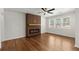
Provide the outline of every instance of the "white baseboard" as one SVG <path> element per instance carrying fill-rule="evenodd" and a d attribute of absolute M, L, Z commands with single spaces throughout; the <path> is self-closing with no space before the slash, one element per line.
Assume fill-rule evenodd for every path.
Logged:
<path fill-rule="evenodd" d="M 8 40 L 16 39 L 21 38 L 26 36 L 17 36 L 19 37 L 7 38 L 3 40 L 2 41 L 2 42 Z"/>

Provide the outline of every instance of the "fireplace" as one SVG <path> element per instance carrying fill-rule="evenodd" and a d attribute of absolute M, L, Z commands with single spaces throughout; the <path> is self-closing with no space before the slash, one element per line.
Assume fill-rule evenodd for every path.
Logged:
<path fill-rule="evenodd" d="M 30 14 L 26 14 L 26 36 L 28 37 L 32 36 L 39 35 L 41 31 L 41 17 L 37 15 Z"/>
<path fill-rule="evenodd" d="M 27 31 L 27 37 L 38 35 L 39 35 L 41 31 L 40 28 L 41 27 L 30 26 Z"/>
<path fill-rule="evenodd" d="M 34 34 L 40 32 L 40 29 L 30 29 L 29 32 L 29 34 Z"/>

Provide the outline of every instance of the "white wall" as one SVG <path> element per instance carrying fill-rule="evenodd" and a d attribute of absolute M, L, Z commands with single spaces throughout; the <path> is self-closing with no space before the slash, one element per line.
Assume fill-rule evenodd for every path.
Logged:
<path fill-rule="evenodd" d="M 2 37 L 1 32 L 1 19 L 0 20 L 0 49 L 1 47 L 1 35 Z M 0 17 L 1 17 L 1 13 L 0 12 Z"/>
<path fill-rule="evenodd" d="M 78 47 L 79 49 L 79 9 L 76 9 L 75 12 L 76 21 L 75 24 L 75 47 Z"/>
<path fill-rule="evenodd" d="M 47 32 L 51 33 L 58 34 L 66 36 L 75 37 L 75 32 L 74 27 L 75 23 L 74 25 L 75 21 L 75 17 L 74 12 L 72 12 L 64 14 L 51 17 L 47 18 L 46 21 L 46 28 Z M 64 18 L 65 17 L 70 17 L 71 21 L 71 29 L 67 29 L 59 28 L 49 28 L 49 19 L 55 19 L 60 18 Z"/>
<path fill-rule="evenodd" d="M 4 9 L 5 13 L 5 39 L 1 41 L 12 39 L 23 37 L 24 37 L 26 32 L 25 31 L 25 24 L 26 26 L 25 21 L 25 14 L 23 13 L 11 11 L 5 10 Z"/>
<path fill-rule="evenodd" d="M 1 42 L 3 38 L 4 40 L 4 16 L 3 12 L 4 14 L 4 9 L 2 8 L 0 8 L 0 49 L 1 47 Z"/>
<path fill-rule="evenodd" d="M 41 15 L 41 33 L 45 33 L 46 31 L 46 21 L 45 17 L 42 17 Z"/>

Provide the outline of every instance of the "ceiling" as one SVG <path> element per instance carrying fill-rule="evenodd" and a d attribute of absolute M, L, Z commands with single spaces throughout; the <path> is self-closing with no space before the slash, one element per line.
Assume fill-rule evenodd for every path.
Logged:
<path fill-rule="evenodd" d="M 15 11 L 19 12 L 28 13 L 39 15 L 47 17 L 57 15 L 69 12 L 75 10 L 75 8 L 55 8 L 55 10 L 50 12 L 53 12 L 53 14 L 49 14 L 43 15 L 43 13 L 40 14 L 39 12 L 44 12 L 40 9 L 42 8 L 5 8 L 5 10 L 11 11 Z"/>

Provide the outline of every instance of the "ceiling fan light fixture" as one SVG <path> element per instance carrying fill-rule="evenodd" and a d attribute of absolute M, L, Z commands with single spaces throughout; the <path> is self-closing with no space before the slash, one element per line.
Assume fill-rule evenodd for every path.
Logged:
<path fill-rule="evenodd" d="M 50 12 L 56 9 L 54 8 L 49 9 L 47 8 L 41 8 L 44 12 L 44 16 L 46 13 L 53 14 L 53 12 Z"/>

